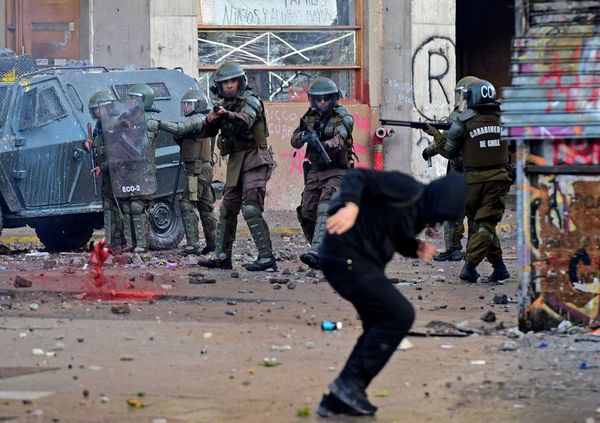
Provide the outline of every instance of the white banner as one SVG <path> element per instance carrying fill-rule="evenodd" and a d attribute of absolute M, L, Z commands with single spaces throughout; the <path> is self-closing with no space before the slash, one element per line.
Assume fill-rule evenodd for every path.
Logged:
<path fill-rule="evenodd" d="M 201 0 L 201 23 L 207 25 L 246 26 L 274 26 L 278 25 L 285 26 L 289 25 L 306 26 L 332 26 L 337 16 L 337 7 L 336 0 Z"/>

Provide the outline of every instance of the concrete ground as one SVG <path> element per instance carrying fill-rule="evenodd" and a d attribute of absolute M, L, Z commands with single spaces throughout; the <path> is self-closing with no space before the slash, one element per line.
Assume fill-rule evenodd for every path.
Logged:
<path fill-rule="evenodd" d="M 333 292 L 320 273 L 310 273 L 296 257 L 307 248 L 292 212 L 268 214 L 280 267 L 277 273 L 248 273 L 240 266 L 255 253 L 245 225 L 240 224 L 233 272 L 202 269 L 194 265 L 195 259 L 179 257 L 175 251 L 114 259 L 105 272 L 120 293 L 155 293 L 161 297 L 151 301 L 117 301 L 78 299 L 93 285 L 86 252 L 48 254 L 38 251 L 0 256 L 0 421 L 37 422 L 309 422 L 326 421 L 429 422 L 600 422 L 600 338 L 578 328 L 560 333 L 522 334 L 517 331 L 516 277 L 503 284 L 466 284 L 457 278 L 462 263 L 425 263 L 396 257 L 387 271 L 417 310 L 417 320 L 404 350 L 399 350 L 369 388 L 368 395 L 379 408 L 376 417 L 321 419 L 313 412 L 329 382 L 337 375 L 360 333 L 360 322 L 351 306 Z M 515 210 L 508 210 L 500 229 L 509 271 L 515 276 Z M 5 230 L 0 241 L 11 246 L 37 246 L 28 230 Z M 320 323 L 324 318 L 343 322 L 342 330 L 322 333 Z M 31 282 L 31 287 L 15 288 L 16 277 Z M 480 320 L 488 312 L 494 312 L 494 322 Z M 492 271 L 487 262 L 480 267 L 483 274 Z M 455 325 L 444 329 L 438 321 Z M 209 279 L 216 283 L 192 284 Z M 441 246 L 440 237 L 429 239 Z"/>

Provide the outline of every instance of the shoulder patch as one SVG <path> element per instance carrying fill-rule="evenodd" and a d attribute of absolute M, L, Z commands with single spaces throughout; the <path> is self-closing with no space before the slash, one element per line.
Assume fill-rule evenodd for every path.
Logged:
<path fill-rule="evenodd" d="M 457 117 L 457 121 L 462 123 L 467 121 L 471 119 L 476 116 L 476 112 L 475 111 L 471 109 L 468 109 L 464 112 L 460 113 Z"/>

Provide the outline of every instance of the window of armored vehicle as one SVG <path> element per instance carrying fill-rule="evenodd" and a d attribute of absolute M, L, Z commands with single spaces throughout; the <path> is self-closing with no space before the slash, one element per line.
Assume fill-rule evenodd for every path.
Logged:
<path fill-rule="evenodd" d="M 66 92 L 70 100 L 76 109 L 80 111 L 82 113 L 84 109 L 84 105 L 76 90 L 73 85 L 67 83 L 66 88 Z"/>
<path fill-rule="evenodd" d="M 242 65 L 246 71 L 250 87 L 265 101 L 308 101 L 307 93 L 309 84 L 320 75 L 333 79 L 345 98 L 362 100 L 362 67 L 363 58 L 362 37 L 364 0 L 275 1 L 271 0 L 200 0 L 198 14 L 199 83 L 208 92 L 213 71 L 225 61 L 235 61 Z"/>
<path fill-rule="evenodd" d="M 8 108 L 10 101 L 10 91 L 8 86 L 0 86 L 0 128 L 3 128 L 7 117 Z"/>
<path fill-rule="evenodd" d="M 26 91 L 23 97 L 20 119 L 20 130 L 26 130 L 42 126 L 48 123 L 66 116 L 66 111 L 55 88 L 54 87 L 36 88 Z"/>
<path fill-rule="evenodd" d="M 155 94 L 155 100 L 167 100 L 171 99 L 171 94 L 167 87 L 165 83 L 160 82 L 145 83 L 152 88 Z M 127 94 L 130 87 L 137 84 L 136 82 L 131 84 L 117 84 L 113 86 L 119 100 L 127 99 Z"/>

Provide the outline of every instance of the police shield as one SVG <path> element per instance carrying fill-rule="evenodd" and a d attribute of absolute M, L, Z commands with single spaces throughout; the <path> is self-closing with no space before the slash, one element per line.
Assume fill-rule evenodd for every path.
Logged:
<path fill-rule="evenodd" d="M 99 105 L 100 114 L 102 125 L 107 158 L 113 192 L 116 198 L 150 195 L 157 191 L 157 181 L 146 130 L 143 105 L 138 97 L 123 101 L 114 101 Z"/>

